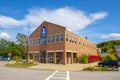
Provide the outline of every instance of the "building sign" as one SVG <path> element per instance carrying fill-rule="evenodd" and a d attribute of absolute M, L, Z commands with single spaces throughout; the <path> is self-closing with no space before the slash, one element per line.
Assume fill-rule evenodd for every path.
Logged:
<path fill-rule="evenodd" d="M 42 38 L 45 38 L 46 36 L 46 28 L 45 25 L 42 29 L 42 33 L 40 34 L 42 34 Z"/>

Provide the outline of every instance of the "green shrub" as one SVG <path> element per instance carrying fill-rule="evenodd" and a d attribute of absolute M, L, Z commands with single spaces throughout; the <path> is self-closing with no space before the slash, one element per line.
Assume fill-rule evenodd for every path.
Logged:
<path fill-rule="evenodd" d="M 87 64 L 88 62 L 88 56 L 87 55 L 83 55 L 78 58 L 80 64 L 81 63 Z"/>
<path fill-rule="evenodd" d="M 15 59 L 16 63 L 19 63 L 21 59 L 19 56 L 14 56 L 13 59 L 14 61 Z"/>
<path fill-rule="evenodd" d="M 108 55 L 111 59 L 112 60 L 118 60 L 117 57 L 113 54 L 108 54 Z"/>
<path fill-rule="evenodd" d="M 101 71 L 109 71 L 111 70 L 107 67 L 101 67 L 101 69 L 100 67 Z"/>

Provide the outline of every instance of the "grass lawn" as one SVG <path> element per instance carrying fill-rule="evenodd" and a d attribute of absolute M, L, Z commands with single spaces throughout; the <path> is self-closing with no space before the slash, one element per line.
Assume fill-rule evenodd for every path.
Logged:
<path fill-rule="evenodd" d="M 5 66 L 9 67 L 22 68 L 27 68 L 35 65 L 37 64 L 29 63 L 15 63 L 13 64 L 6 64 Z"/>

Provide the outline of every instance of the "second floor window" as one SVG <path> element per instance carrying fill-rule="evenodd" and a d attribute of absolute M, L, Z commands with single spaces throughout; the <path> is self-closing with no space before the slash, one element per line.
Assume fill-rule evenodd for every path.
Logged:
<path fill-rule="evenodd" d="M 40 44 L 40 39 L 37 39 L 37 44 Z"/>
<path fill-rule="evenodd" d="M 48 43 L 52 42 L 50 40 L 50 36 L 48 36 Z"/>
<path fill-rule="evenodd" d="M 60 34 L 60 42 L 64 41 L 63 40 L 63 36 L 64 38 L 63 34 Z"/>
<path fill-rule="evenodd" d="M 68 34 L 66 34 L 66 41 L 68 41 Z"/>
<path fill-rule="evenodd" d="M 59 35 L 56 35 L 56 42 L 59 42 Z"/>
<path fill-rule="evenodd" d="M 51 36 L 51 40 L 53 44 L 54 41 L 54 36 Z"/>
<path fill-rule="evenodd" d="M 30 40 L 30 45 L 34 45 L 34 40 Z"/>
<path fill-rule="evenodd" d="M 46 38 L 42 38 L 42 44 L 46 44 Z"/>

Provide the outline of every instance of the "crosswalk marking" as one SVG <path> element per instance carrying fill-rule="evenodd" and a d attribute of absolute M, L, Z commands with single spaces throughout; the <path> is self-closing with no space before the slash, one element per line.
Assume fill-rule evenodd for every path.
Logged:
<path fill-rule="evenodd" d="M 70 80 L 70 78 L 69 71 L 59 71 L 57 70 L 53 72 L 50 76 L 45 79 L 46 80 L 50 80 L 55 79 L 53 80 L 57 79 L 56 80 L 58 79 L 65 80 Z"/>

